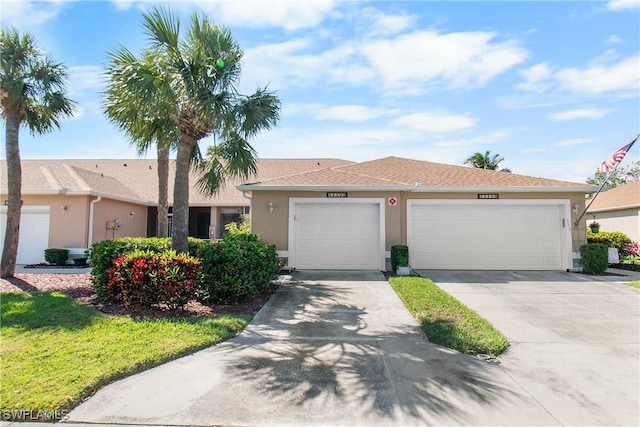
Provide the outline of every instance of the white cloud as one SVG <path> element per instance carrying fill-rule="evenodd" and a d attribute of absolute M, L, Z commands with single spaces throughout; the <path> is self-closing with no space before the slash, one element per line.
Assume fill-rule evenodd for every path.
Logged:
<path fill-rule="evenodd" d="M 375 35 L 388 34 L 386 35 L 396 34 L 405 30 L 413 26 L 417 20 L 417 16 L 406 14 L 396 14 L 398 15 L 387 14 L 373 7 L 367 7 L 361 11 L 367 21 L 368 33 Z"/>
<path fill-rule="evenodd" d="M 614 11 L 623 11 L 636 9 L 640 8 L 640 0 L 610 0 L 607 4 L 607 9 Z"/>
<path fill-rule="evenodd" d="M 321 103 L 315 103 L 303 104 L 289 103 L 284 106 L 283 115 L 290 116 L 303 114 L 317 120 L 329 120 L 353 123 L 363 122 L 378 118 L 395 110 L 390 111 L 379 108 L 372 108 L 367 106 L 354 104 L 334 105 L 329 106 Z"/>
<path fill-rule="evenodd" d="M 553 73 L 551 66 L 547 63 L 539 63 L 519 73 L 525 78 L 525 82 L 516 85 L 516 88 L 527 91 L 542 92 L 548 89 L 550 85 L 549 80 L 552 77 Z"/>
<path fill-rule="evenodd" d="M 468 114 L 457 114 L 441 112 L 423 112 L 405 115 L 394 120 L 392 123 L 399 126 L 405 126 L 416 131 L 434 133 L 445 133 L 466 130 L 472 128 L 476 125 L 477 120 Z"/>
<path fill-rule="evenodd" d="M 566 139 L 555 142 L 553 145 L 561 147 L 565 147 L 593 143 L 593 140 L 582 138 L 574 138 L 572 139 Z"/>
<path fill-rule="evenodd" d="M 192 1 L 180 2 L 199 7 L 209 14 L 216 17 L 216 21 L 222 22 L 226 25 L 239 25 L 257 28 L 270 27 L 281 27 L 288 31 L 293 31 L 305 28 L 312 28 L 318 25 L 336 6 L 338 2 L 334 0 L 290 1 Z"/>
<path fill-rule="evenodd" d="M 390 39 L 378 40 L 362 45 L 362 51 L 370 64 L 382 78 L 381 84 L 387 89 L 396 90 L 424 91 L 429 86 L 440 85 L 450 89 L 459 89 L 482 86 L 494 77 L 526 59 L 528 53 L 511 41 L 493 42 L 496 34 L 489 32 L 464 32 L 441 34 L 431 31 L 417 31 Z"/>
<path fill-rule="evenodd" d="M 544 92 L 553 89 L 591 95 L 596 95 L 611 92 L 621 92 L 632 91 L 637 92 L 639 86 L 638 71 L 640 67 L 640 55 L 620 59 L 612 51 L 596 58 L 583 68 L 574 67 L 561 69 L 556 71 L 547 63 L 540 63 L 520 73 L 526 80 L 515 87 L 525 91 Z"/>
<path fill-rule="evenodd" d="M 47 1 L 49 2 L 40 1 L 7 0 L 3 0 L 1 6 L 2 24 L 16 27 L 23 31 L 35 28 L 56 18 L 65 6 L 64 1 Z"/>
<path fill-rule="evenodd" d="M 586 118 L 595 119 L 604 117 L 610 110 L 605 109 L 601 109 L 594 108 L 590 109 L 577 109 L 567 110 L 547 115 L 549 116 L 546 116 L 552 120 L 561 121 L 565 121 L 577 119 Z"/>
<path fill-rule="evenodd" d="M 619 37 L 615 35 L 609 35 L 611 36 L 607 37 L 606 42 L 608 44 L 617 44 L 622 42 L 622 39 Z"/>
<path fill-rule="evenodd" d="M 499 130 L 486 134 L 476 135 L 472 137 L 453 139 L 441 140 L 433 144 L 434 147 L 463 149 L 466 151 L 476 147 L 489 145 L 497 143 L 509 137 L 512 133 L 512 131 L 507 129 Z"/>
<path fill-rule="evenodd" d="M 636 55 L 622 60 L 616 63 L 594 63 L 582 69 L 576 68 L 569 68 L 561 70 L 555 76 L 559 85 L 564 88 L 574 92 L 580 92 L 590 94 L 600 94 L 605 92 L 609 92 L 629 90 L 638 90 L 639 84 L 638 74 L 640 67 L 640 55 Z"/>

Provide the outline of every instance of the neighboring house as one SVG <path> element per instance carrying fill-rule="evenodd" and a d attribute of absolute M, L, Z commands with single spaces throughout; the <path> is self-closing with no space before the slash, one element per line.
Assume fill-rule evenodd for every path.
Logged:
<path fill-rule="evenodd" d="M 130 236 L 152 236 L 156 234 L 158 190 L 157 165 L 155 159 L 120 159 L 112 160 L 66 159 L 62 160 L 22 160 L 22 202 L 20 236 L 17 263 L 22 264 L 44 262 L 44 249 L 50 247 L 73 248 L 86 248 L 99 240 Z M 241 182 L 230 180 L 214 197 L 203 197 L 195 187 L 197 178 L 192 174 L 190 196 L 189 235 L 205 239 L 221 237 L 224 233 L 224 224 L 240 219 L 238 214 L 249 211 L 249 200 L 235 187 Z M 344 160 L 332 159 L 259 159 L 256 180 L 263 180 L 352 163 Z M 6 222 L 7 179 L 6 160 L 0 160 L 0 252 L 4 237 Z M 173 202 L 174 161 L 170 161 L 169 204 Z"/>
<path fill-rule="evenodd" d="M 632 183 L 613 188 L 600 193 L 593 202 L 587 213 L 587 224 L 596 221 L 601 225 L 600 231 L 617 231 L 625 233 L 634 241 L 640 241 L 640 180 Z"/>
<path fill-rule="evenodd" d="M 575 228 L 574 224 L 585 205 L 585 194 L 594 192 L 597 188 L 584 184 L 524 176 L 516 174 L 392 157 L 339 166 L 240 185 L 239 189 L 251 198 L 251 230 L 275 245 L 280 256 L 287 259 L 289 267 L 300 269 L 388 269 L 388 259 L 391 245 L 408 244 L 412 268 L 423 269 L 484 269 L 563 270 L 573 268 L 580 246 L 586 239 L 585 223 Z"/>

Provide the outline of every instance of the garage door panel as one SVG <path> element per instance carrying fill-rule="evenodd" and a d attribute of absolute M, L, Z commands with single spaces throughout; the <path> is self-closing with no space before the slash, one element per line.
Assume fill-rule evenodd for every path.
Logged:
<path fill-rule="evenodd" d="M 295 265 L 298 269 L 379 269 L 380 214 L 379 204 L 371 203 L 330 203 L 296 202 L 294 210 L 294 225 Z"/>
<path fill-rule="evenodd" d="M 410 248 L 411 263 L 415 268 L 452 269 L 562 269 L 562 210 L 559 204 L 536 206 L 530 202 L 522 205 L 515 203 L 490 206 L 470 203 L 462 203 L 458 204 L 450 202 L 439 204 L 433 202 L 429 204 L 414 204 L 410 206 L 409 233 L 408 239 Z"/>
<path fill-rule="evenodd" d="M 48 246 L 50 221 L 49 206 L 24 206 L 21 210 L 21 215 L 19 237 L 19 241 L 16 264 L 32 264 L 44 262 L 44 251 Z M 4 242 L 4 236 L 6 229 L 6 207 L 0 208 L 0 245 Z M 2 250 L 0 246 L 0 254 Z"/>

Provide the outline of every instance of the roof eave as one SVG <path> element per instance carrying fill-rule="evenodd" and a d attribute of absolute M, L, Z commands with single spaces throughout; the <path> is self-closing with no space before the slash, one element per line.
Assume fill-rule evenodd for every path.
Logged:
<path fill-rule="evenodd" d="M 640 204 L 635 204 L 631 205 L 617 206 L 612 207 L 600 208 L 591 208 L 586 212 L 589 213 L 595 213 L 606 212 L 622 210 L 626 210 L 639 209 L 640 211 Z"/>
<path fill-rule="evenodd" d="M 236 187 L 239 191 L 364 191 L 368 192 L 391 191 L 420 192 L 438 193 L 465 192 L 496 192 L 500 193 L 529 192 L 569 192 L 592 193 L 597 190 L 592 186 L 515 186 L 509 187 L 487 186 L 376 186 L 356 185 L 358 186 L 340 185 L 267 185 L 244 184 Z"/>

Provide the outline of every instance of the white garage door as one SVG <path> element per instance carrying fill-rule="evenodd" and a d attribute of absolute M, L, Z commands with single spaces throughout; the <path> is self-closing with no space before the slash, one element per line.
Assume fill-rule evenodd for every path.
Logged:
<path fill-rule="evenodd" d="M 296 268 L 301 269 L 380 269 L 380 227 L 381 221 L 380 204 L 360 202 L 293 202 L 293 238 L 293 256 Z"/>
<path fill-rule="evenodd" d="M 16 264 L 32 264 L 44 262 L 44 250 L 48 248 L 49 232 L 49 223 L 50 219 L 49 206 L 23 206 L 21 210 L 21 217 L 17 258 Z M 7 208 L 3 205 L 0 209 L 0 254 L 4 243 L 4 238 L 6 230 L 6 216 Z"/>
<path fill-rule="evenodd" d="M 514 269 L 529 270 L 558 270 L 566 268 L 565 263 L 570 237 L 565 226 L 569 223 L 564 219 L 566 208 L 562 202 L 554 201 L 552 205 L 547 201 L 413 201 L 408 202 L 408 242 L 411 264 L 414 268 L 433 269 L 463 269 L 496 270 Z"/>

